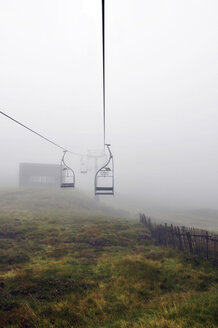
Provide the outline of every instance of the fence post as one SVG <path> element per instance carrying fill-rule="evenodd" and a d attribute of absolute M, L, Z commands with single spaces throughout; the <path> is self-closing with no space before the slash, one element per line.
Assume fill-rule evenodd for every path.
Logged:
<path fill-rule="evenodd" d="M 172 248 L 177 248 L 175 247 L 175 243 L 174 232 L 173 225 L 171 224 L 170 228 L 171 240 L 171 245 L 174 247 Z"/>
<path fill-rule="evenodd" d="M 187 239 L 188 241 L 190 254 L 191 253 L 193 252 L 192 245 L 191 235 L 190 232 L 187 231 Z"/>
<path fill-rule="evenodd" d="M 183 246 L 180 233 L 180 229 L 179 226 L 177 226 L 177 230 L 179 242 L 179 248 L 182 252 L 183 250 Z"/>
<path fill-rule="evenodd" d="M 141 223 L 145 225 L 151 233 L 151 237 L 155 240 L 156 244 L 170 246 L 170 245 L 174 248 L 179 248 L 182 252 L 187 250 L 191 253 L 196 253 L 200 256 L 207 259 L 213 261 L 218 266 L 218 251 L 217 247 L 218 241 L 218 235 L 213 234 L 209 234 L 208 231 L 192 228 L 182 227 L 164 224 L 152 223 L 150 217 L 146 217 L 145 214 L 140 213 L 139 215 Z"/>
<path fill-rule="evenodd" d="M 206 259 L 210 258 L 209 257 L 208 250 L 208 246 L 209 240 L 208 231 L 206 231 L 206 237 L 205 235 L 206 241 Z"/>

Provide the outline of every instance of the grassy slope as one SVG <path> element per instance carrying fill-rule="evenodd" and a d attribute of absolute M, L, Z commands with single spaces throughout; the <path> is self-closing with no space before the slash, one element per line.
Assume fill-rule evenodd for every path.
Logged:
<path fill-rule="evenodd" d="M 131 217 L 136 217 L 134 216 L 139 214 L 137 212 L 145 213 L 147 217 L 151 215 L 152 219 L 162 223 L 167 222 L 170 224 L 180 225 L 191 226 L 201 229 L 206 229 L 218 233 L 218 209 L 201 208 L 202 204 L 199 204 L 200 207 L 196 208 L 185 205 L 183 207 L 179 207 L 174 204 L 164 204 L 152 202 L 151 200 L 147 199 L 147 195 L 140 195 L 140 192 L 139 195 L 134 195 L 132 198 L 128 195 L 120 195 L 113 198 L 107 198 L 106 201 L 107 205 L 115 206 L 127 209 L 131 213 Z"/>
<path fill-rule="evenodd" d="M 183 209 L 179 209 L 170 211 L 170 210 L 166 211 L 166 213 L 157 212 L 155 216 L 161 218 L 161 221 L 167 221 L 176 225 L 177 224 L 181 225 L 181 224 L 189 227 L 191 226 L 202 229 L 205 229 L 215 233 L 218 233 L 218 211 L 216 210 L 206 209 L 190 210 L 192 209 L 187 210 Z"/>
<path fill-rule="evenodd" d="M 171 250 L 155 247 L 150 239 L 142 239 L 147 236 L 144 227 L 134 221 L 110 217 L 103 214 L 103 207 L 88 200 L 81 200 L 81 196 L 60 197 L 52 193 L 30 191 L 19 194 L 9 192 L 1 194 L 0 230 L 0 327 L 65 327 L 109 327 L 120 328 L 133 327 L 138 328 L 146 327 L 175 328 L 180 327 L 213 328 L 218 326 L 217 309 L 218 302 L 217 291 L 217 270 L 207 263 L 178 254 Z"/>

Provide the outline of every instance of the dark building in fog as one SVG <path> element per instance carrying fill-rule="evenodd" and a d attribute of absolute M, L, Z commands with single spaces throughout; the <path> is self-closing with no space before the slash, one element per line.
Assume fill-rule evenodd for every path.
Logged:
<path fill-rule="evenodd" d="M 19 172 L 19 186 L 22 187 L 58 187 L 60 184 L 60 165 L 51 164 L 47 164 L 25 163 L 20 163 Z"/>

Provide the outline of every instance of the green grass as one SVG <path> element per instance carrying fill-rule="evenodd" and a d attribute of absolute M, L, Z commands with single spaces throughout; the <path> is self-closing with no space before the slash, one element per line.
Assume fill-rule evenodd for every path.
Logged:
<path fill-rule="evenodd" d="M 93 206 L 89 212 L 84 207 L 79 210 L 80 200 L 72 199 L 74 211 L 64 199 L 58 203 L 53 193 L 51 196 L 40 195 L 35 192 L 30 192 L 21 196 L 14 193 L 10 201 L 10 193 L 2 194 L 2 210 L 0 214 L 0 327 L 27 328 L 69 328 L 76 327 L 105 328 L 155 328 L 189 328 L 213 328 L 218 327 L 217 309 L 218 305 L 217 287 L 218 283 L 217 269 L 210 264 L 198 259 L 194 259 L 169 249 L 154 246 L 151 239 L 141 237 L 147 235 L 145 228 L 136 221 L 106 216 Z M 44 206 L 37 208 L 37 204 L 43 203 Z"/>

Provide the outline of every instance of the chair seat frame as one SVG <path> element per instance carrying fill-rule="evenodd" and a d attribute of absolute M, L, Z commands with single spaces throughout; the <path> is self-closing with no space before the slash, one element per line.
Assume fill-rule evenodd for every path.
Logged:
<path fill-rule="evenodd" d="M 104 144 L 106 145 L 109 153 L 109 157 L 105 165 L 103 166 L 96 172 L 95 177 L 95 195 L 114 195 L 114 162 L 112 153 L 110 149 L 110 144 Z M 111 182 L 110 183 L 107 187 L 103 186 L 100 185 L 99 180 L 102 179 L 107 179 L 109 178 Z M 111 168 L 109 170 L 108 166 L 109 164 Z"/>
<path fill-rule="evenodd" d="M 63 188 L 75 188 L 75 174 L 72 168 L 70 168 L 67 164 L 66 166 L 65 160 L 65 156 L 67 152 L 68 151 L 64 151 L 61 161 L 61 165 L 60 182 L 60 187 Z M 65 177 L 70 178 L 71 182 L 65 182 Z"/>

